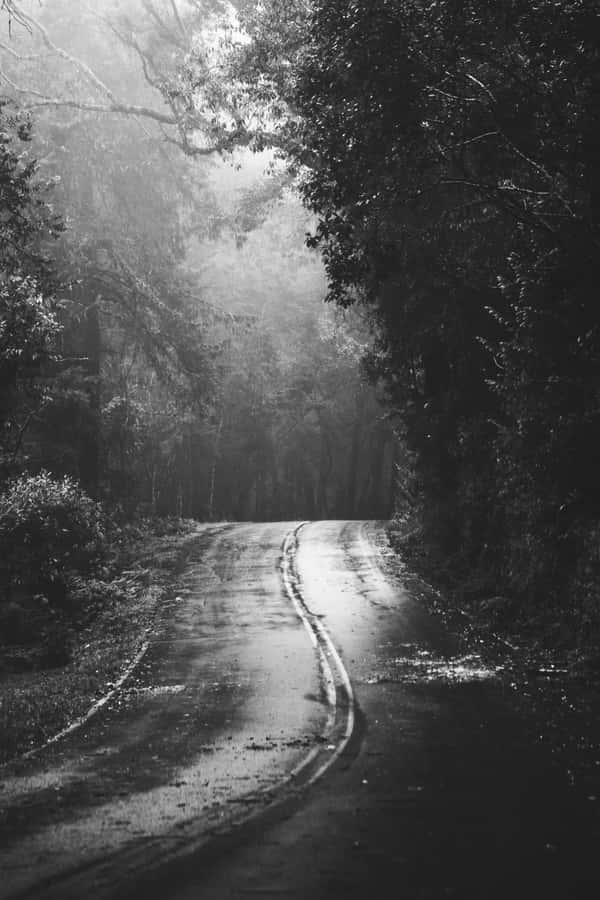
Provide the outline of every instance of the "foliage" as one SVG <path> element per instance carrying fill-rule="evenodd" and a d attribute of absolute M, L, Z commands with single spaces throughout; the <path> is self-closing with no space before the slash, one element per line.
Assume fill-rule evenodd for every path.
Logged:
<path fill-rule="evenodd" d="M 2 468 L 19 453 L 23 437 L 32 417 L 45 400 L 43 378 L 45 370 L 56 357 L 60 327 L 57 302 L 54 295 L 55 286 L 45 246 L 60 233 L 61 225 L 50 207 L 46 188 L 37 176 L 36 164 L 28 156 L 31 134 L 30 122 L 4 102 L 0 103 L 0 411 L 0 464 Z"/>
<path fill-rule="evenodd" d="M 43 360 L 52 359 L 56 340 L 60 327 L 56 311 L 49 302 L 37 289 L 37 284 L 32 277 L 10 276 L 0 290 L 0 357 L 3 367 L 3 374 L 6 380 L 14 379 L 17 369 L 31 370 L 37 368 Z"/>
<path fill-rule="evenodd" d="M 52 200 L 69 224 L 53 253 L 67 301 L 60 313 L 62 357 L 49 371 L 44 398 L 21 441 L 19 464 L 71 475 L 91 496 L 100 497 L 127 513 L 244 517 L 358 513 L 388 511 L 392 439 L 372 390 L 364 387 L 359 371 L 360 351 L 352 343 L 353 325 L 336 324 L 320 308 L 324 287 L 321 264 L 303 248 L 306 220 L 298 204 L 285 195 L 289 176 L 267 153 L 251 160 L 240 151 L 227 163 L 204 162 L 211 148 L 251 143 L 259 130 L 251 120 L 277 114 L 253 94 L 250 68 L 246 85 L 232 85 L 229 55 L 236 60 L 243 46 L 230 5 L 221 2 L 105 4 L 99 13 L 57 0 L 25 15 L 28 29 L 17 29 L 7 44 L 0 43 L 0 59 L 7 86 L 37 117 L 33 147 L 53 185 Z M 251 26 L 254 3 L 235 3 L 239 15 Z M 256 173 L 235 189 L 235 174 L 241 164 Z M 290 36 L 296 26 L 291 8 Z"/>
<path fill-rule="evenodd" d="M 211 424 L 212 441 L 205 461 L 210 475 L 207 492 L 208 502 L 204 515 L 246 519 L 285 519 L 292 512 L 297 517 L 386 516 L 391 506 L 392 433 L 374 389 L 366 384 L 359 363 L 369 335 L 359 316 L 324 308 L 322 298 L 326 288 L 319 258 L 302 246 L 309 221 L 288 191 L 268 208 L 268 216 L 240 241 L 237 228 L 226 243 L 224 234 L 217 246 L 202 248 L 211 255 L 203 263 L 213 296 L 237 314 L 238 327 L 225 342 L 221 358 L 222 378 Z M 247 194 L 243 191 L 239 203 L 244 223 L 247 218 Z"/>
<path fill-rule="evenodd" d="M 275 27 L 282 3 L 271 0 L 252 19 L 253 44 L 246 48 L 240 78 L 254 62 L 286 109 L 285 144 L 295 169 L 303 173 L 302 193 L 319 222 L 310 243 L 321 249 L 328 274 L 330 300 L 344 306 L 365 302 L 379 335 L 368 361 L 370 372 L 385 379 L 391 408 L 399 415 L 414 473 L 408 494 L 421 493 L 420 520 L 426 536 L 465 571 L 480 567 L 492 585 L 502 584 L 525 602 L 538 607 L 559 602 L 588 553 L 586 539 L 600 518 L 600 478 L 594 456 L 598 441 L 600 365 L 595 287 L 598 281 L 598 113 L 595 83 L 599 53 L 598 16 L 584 0 L 494 3 L 346 2 L 342 0 L 289 3 L 281 29 Z"/>
<path fill-rule="evenodd" d="M 54 251 L 54 265 L 64 285 L 65 302 L 60 310 L 62 360 L 42 370 L 44 393 L 23 434 L 15 427 L 20 453 L 13 465 L 43 466 L 78 479 L 89 494 L 125 504 L 131 511 L 139 503 L 155 506 L 157 471 L 163 472 L 171 464 L 168 442 L 163 441 L 162 429 L 166 418 L 172 431 L 182 424 L 189 410 L 202 421 L 216 381 L 215 348 L 210 332 L 220 313 L 199 294 L 185 267 L 187 233 L 208 230 L 208 212 L 214 212 L 214 200 L 203 188 L 205 177 L 199 165 L 193 170 L 179 149 L 168 145 L 155 119 L 146 124 L 124 112 L 118 128 L 98 107 L 99 96 L 111 96 L 117 68 L 129 105 L 162 104 L 161 93 L 148 69 L 140 65 L 140 53 L 148 66 L 162 66 L 166 84 L 178 40 L 167 42 L 153 3 L 145 3 L 131 43 L 123 16 L 108 4 L 101 14 L 59 3 L 41 6 L 38 18 L 26 17 L 30 28 L 15 30 L 8 45 L 2 45 L 3 66 L 9 87 L 22 80 L 31 82 L 31 90 L 18 93 L 23 104 L 51 88 L 70 97 L 74 105 L 38 105 L 33 147 L 47 177 L 53 181 L 52 201 L 68 225 Z M 112 411 L 119 405 L 136 410 L 136 415 L 121 417 L 118 429 Z M 165 398 L 168 414 L 155 415 Z M 141 440 L 137 422 L 144 421 L 145 438 Z M 152 463 L 148 461 L 148 446 L 154 447 Z M 83 77 L 73 80 L 73 69 Z"/>
<path fill-rule="evenodd" d="M 6 600 L 22 586 L 45 595 L 50 602 L 64 601 L 66 593 L 66 586 L 69 575 L 88 572 L 101 561 L 105 548 L 105 516 L 99 504 L 92 500 L 67 476 L 60 480 L 51 477 L 46 471 L 34 476 L 21 476 L 9 482 L 0 496 L 0 555 L 2 559 L 2 587 Z"/>

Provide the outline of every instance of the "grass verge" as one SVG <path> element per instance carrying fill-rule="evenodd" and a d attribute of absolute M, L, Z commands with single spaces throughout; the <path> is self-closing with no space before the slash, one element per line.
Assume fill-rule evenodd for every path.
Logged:
<path fill-rule="evenodd" d="M 0 735 L 0 764 L 40 745 L 87 712 L 91 705 L 108 691 L 135 657 L 148 633 L 160 629 L 162 606 L 176 589 L 177 577 L 190 550 L 197 538 L 196 522 L 185 520 L 164 524 L 147 524 L 128 531 L 114 549 L 112 563 L 101 579 L 81 580 L 76 590 L 77 617 L 60 630 L 61 654 L 54 660 L 46 653 L 40 657 L 40 647 L 35 645 L 0 647 Z"/>

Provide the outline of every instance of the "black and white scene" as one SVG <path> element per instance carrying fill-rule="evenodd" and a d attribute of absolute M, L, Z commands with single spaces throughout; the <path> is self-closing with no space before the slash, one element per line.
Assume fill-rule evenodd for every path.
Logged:
<path fill-rule="evenodd" d="M 0 900 L 596 900 L 600 886 L 600 7 L 586 0 L 0 0 Z"/>

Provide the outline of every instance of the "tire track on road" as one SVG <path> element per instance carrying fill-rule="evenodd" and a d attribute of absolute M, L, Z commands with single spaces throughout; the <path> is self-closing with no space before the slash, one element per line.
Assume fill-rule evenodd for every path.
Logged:
<path fill-rule="evenodd" d="M 310 766 L 317 766 L 304 783 L 308 786 L 317 781 L 343 754 L 353 735 L 356 719 L 356 703 L 350 678 L 336 647 L 319 617 L 310 610 L 303 595 L 300 575 L 297 566 L 297 552 L 300 531 L 310 523 L 302 522 L 285 537 L 282 550 L 281 574 L 286 593 L 308 633 L 317 654 L 329 710 L 324 738 L 330 742 L 326 751 L 321 747 L 314 748 L 308 756 L 290 775 L 295 779 Z"/>

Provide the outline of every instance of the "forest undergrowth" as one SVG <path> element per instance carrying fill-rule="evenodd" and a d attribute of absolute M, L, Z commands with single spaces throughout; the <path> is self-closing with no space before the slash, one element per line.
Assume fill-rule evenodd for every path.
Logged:
<path fill-rule="evenodd" d="M 191 520 L 169 519 L 165 520 L 141 520 L 118 530 L 110 541 L 106 562 L 101 572 L 80 578 L 71 597 L 71 612 L 48 608 L 34 617 L 27 615 L 27 631 L 0 633 L 0 728 L 3 738 L 0 748 L 0 764 L 40 745 L 87 712 L 94 702 L 109 691 L 134 659 L 148 634 L 160 629 L 163 606 L 176 590 L 177 577 L 197 536 L 197 523 Z"/>

